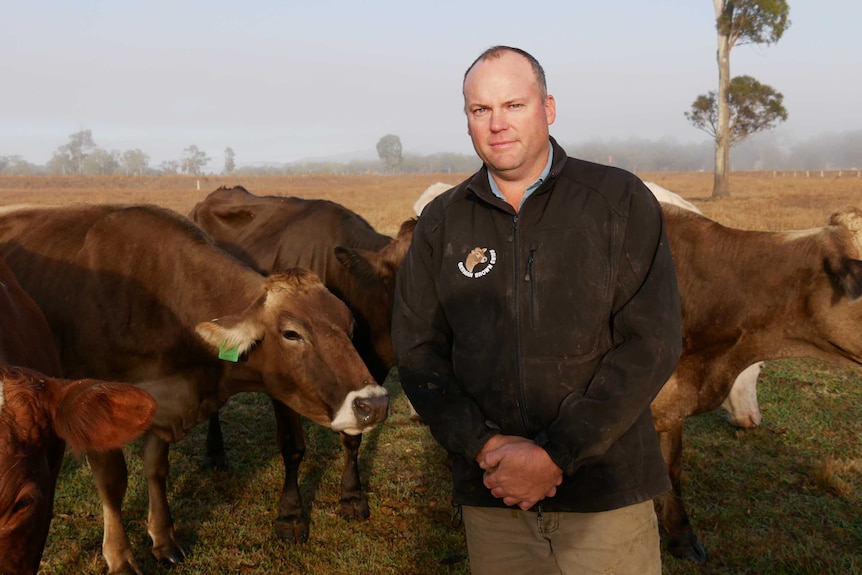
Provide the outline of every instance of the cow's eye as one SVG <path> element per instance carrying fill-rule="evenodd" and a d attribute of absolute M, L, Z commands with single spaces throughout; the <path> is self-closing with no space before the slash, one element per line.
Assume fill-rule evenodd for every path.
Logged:
<path fill-rule="evenodd" d="M 293 330 L 287 330 L 282 332 L 282 337 L 290 341 L 302 342 L 303 340 L 302 336 L 297 332 Z"/>
<path fill-rule="evenodd" d="M 14 515 L 20 513 L 26 513 L 26 511 L 38 501 L 38 490 L 31 485 L 25 485 L 18 493 L 15 501 L 10 512 Z"/>
<path fill-rule="evenodd" d="M 18 499 L 13 506 L 12 513 L 16 513 L 30 506 L 36 502 L 31 496 L 25 496 L 25 497 Z"/>

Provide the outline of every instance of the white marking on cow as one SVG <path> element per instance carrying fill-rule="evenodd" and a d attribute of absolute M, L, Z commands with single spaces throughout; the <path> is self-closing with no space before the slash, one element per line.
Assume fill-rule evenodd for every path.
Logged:
<path fill-rule="evenodd" d="M 762 413 L 758 405 L 756 384 L 764 362 L 761 361 L 751 365 L 741 372 L 735 381 L 729 394 L 720 407 L 727 411 L 728 420 L 736 427 L 749 428 L 757 427 L 762 421 Z"/>
<path fill-rule="evenodd" d="M 430 185 L 419 197 L 414 204 L 413 209 L 417 216 L 421 215 L 424 207 L 440 194 L 450 189 L 455 186 L 442 182 L 437 182 L 437 183 Z"/>
<path fill-rule="evenodd" d="M 346 397 L 341 407 L 335 414 L 330 425 L 331 429 L 335 431 L 343 432 L 349 435 L 357 435 L 371 430 L 377 424 L 369 425 L 358 420 L 355 415 L 353 408 L 353 404 L 354 400 L 358 399 L 378 397 L 383 397 L 389 395 L 385 387 L 375 384 L 370 384 L 361 390 L 349 392 Z"/>
<path fill-rule="evenodd" d="M 696 206 L 681 196 L 653 182 L 644 182 L 659 202 L 668 203 L 702 215 L 702 211 Z"/>
<path fill-rule="evenodd" d="M 30 210 L 34 210 L 38 209 L 40 210 L 49 208 L 57 206 L 53 205 L 48 205 L 25 203 L 19 204 L 13 204 L 2 206 L 0 206 L 0 215 L 11 214 L 25 209 Z"/>
<path fill-rule="evenodd" d="M 841 225 L 854 232 L 853 238 L 853 242 L 857 250 L 856 259 L 862 259 L 862 211 L 852 208 L 848 210 L 843 210 L 832 214 L 829 221 L 830 225 Z"/>
<path fill-rule="evenodd" d="M 2 412 L 2 410 L 4 403 L 4 392 L 5 382 L 4 380 L 0 380 L 0 412 Z"/>
<path fill-rule="evenodd" d="M 781 232 L 787 242 L 793 242 L 809 236 L 814 236 L 823 232 L 823 228 L 809 228 L 811 229 L 793 230 L 788 230 L 784 232 Z"/>

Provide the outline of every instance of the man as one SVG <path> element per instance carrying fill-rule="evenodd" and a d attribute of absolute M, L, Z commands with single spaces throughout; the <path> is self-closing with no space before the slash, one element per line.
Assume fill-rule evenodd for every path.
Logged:
<path fill-rule="evenodd" d="M 472 573 L 605 573 L 647 575 L 661 573 L 658 529 L 652 499 L 671 488 L 648 406 L 675 369 L 681 346 L 679 295 L 661 209 L 641 180 L 626 171 L 570 158 L 548 133 L 556 114 L 554 97 L 547 94 L 544 70 L 533 57 L 520 49 L 498 46 L 485 51 L 466 71 L 463 88 L 469 136 L 484 165 L 477 173 L 428 205 L 419 220 L 411 246 L 399 272 L 393 321 L 393 336 L 402 388 L 436 439 L 452 456 L 453 500 L 462 506 Z"/>

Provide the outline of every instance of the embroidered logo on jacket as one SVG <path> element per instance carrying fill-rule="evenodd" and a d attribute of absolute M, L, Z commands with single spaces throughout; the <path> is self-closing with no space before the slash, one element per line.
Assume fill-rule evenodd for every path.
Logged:
<path fill-rule="evenodd" d="M 466 259 L 458 264 L 459 269 L 464 276 L 471 278 L 476 278 L 481 277 L 489 273 L 496 262 L 496 253 L 494 249 L 476 247 L 471 250 Z"/>

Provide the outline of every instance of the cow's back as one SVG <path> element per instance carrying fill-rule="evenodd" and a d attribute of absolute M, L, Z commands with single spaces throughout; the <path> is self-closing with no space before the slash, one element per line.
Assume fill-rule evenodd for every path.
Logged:
<path fill-rule="evenodd" d="M 675 263 L 682 300 L 683 312 L 684 330 L 692 329 L 695 325 L 704 324 L 703 329 L 717 329 L 721 323 L 732 329 L 739 324 L 733 314 L 748 311 L 751 307 L 750 302 L 761 294 L 775 293 L 787 277 L 768 273 L 775 253 L 774 248 L 781 244 L 775 234 L 740 230 L 726 227 L 691 211 L 663 203 L 668 238 Z M 763 305 L 783 305 L 779 298 L 762 297 Z"/>
<path fill-rule="evenodd" d="M 260 276 L 213 245 L 211 239 L 186 218 L 156 206 L 84 205 L 59 208 L 31 208 L 0 211 L 0 254 L 43 311 L 59 344 L 66 376 L 75 377 L 98 374 L 100 378 L 133 381 L 158 373 L 152 358 L 158 358 L 167 372 L 175 363 L 192 363 L 207 356 L 207 351 L 193 335 L 195 324 L 223 313 L 240 311 L 242 297 L 232 303 L 226 283 L 238 293 L 260 284 Z"/>
<path fill-rule="evenodd" d="M 326 284 L 330 284 L 344 271 L 335 257 L 335 248 L 339 246 L 376 251 L 387 246 L 393 239 L 379 233 L 362 217 L 341 205 L 327 200 L 274 196 L 257 196 L 238 186 L 233 188 L 219 188 L 194 207 L 189 216 L 226 250 L 262 273 L 297 266 L 306 267 L 320 276 Z"/>

